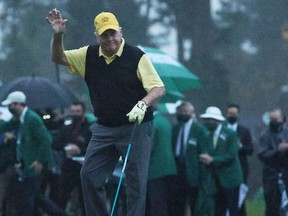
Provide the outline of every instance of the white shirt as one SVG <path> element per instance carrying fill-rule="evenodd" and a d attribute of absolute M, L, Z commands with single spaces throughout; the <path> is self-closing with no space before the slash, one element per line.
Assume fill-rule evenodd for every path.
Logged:
<path fill-rule="evenodd" d="M 184 152 L 186 152 L 187 141 L 188 139 L 189 134 L 193 121 L 192 117 L 189 121 L 184 124 Z M 179 131 L 177 141 L 176 150 L 175 148 L 175 153 L 176 157 L 180 155 L 181 141 L 181 133 L 182 135 L 181 131 Z M 181 130 L 181 127 L 180 128 Z"/>
<path fill-rule="evenodd" d="M 214 149 L 217 145 L 217 142 L 222 128 L 222 124 L 219 124 L 216 129 L 213 135 L 213 141 Z"/>
<path fill-rule="evenodd" d="M 233 125 L 228 123 L 227 126 L 228 128 L 234 131 L 237 131 L 238 123 L 237 122 L 233 124 Z"/>
<path fill-rule="evenodd" d="M 20 123 L 23 124 L 24 122 L 24 118 L 27 112 L 28 108 L 27 105 L 23 110 L 19 118 Z M 18 131 L 17 134 L 17 145 L 20 145 L 21 139 L 21 137 Z"/>
<path fill-rule="evenodd" d="M 233 124 L 227 124 L 227 127 L 232 130 L 236 132 L 237 132 L 238 123 L 237 122 L 232 125 Z M 243 146 L 243 144 L 241 143 L 238 143 L 239 145 L 240 150 Z"/>
<path fill-rule="evenodd" d="M 24 119 L 28 109 L 28 107 L 26 106 L 21 114 L 19 119 L 22 125 L 23 122 L 24 124 Z"/>

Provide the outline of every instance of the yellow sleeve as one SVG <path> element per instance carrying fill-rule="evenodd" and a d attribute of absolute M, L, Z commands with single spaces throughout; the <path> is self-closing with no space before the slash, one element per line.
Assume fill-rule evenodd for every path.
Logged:
<path fill-rule="evenodd" d="M 78 49 L 68 50 L 64 51 L 65 54 L 69 64 L 68 68 L 69 72 L 73 73 L 77 73 L 81 75 L 83 77 L 85 76 L 85 72 L 86 56 L 88 46 L 85 46 Z"/>
<path fill-rule="evenodd" d="M 141 58 L 138 65 L 137 74 L 138 77 L 141 81 L 146 91 L 149 92 L 152 88 L 156 87 L 160 87 L 164 86 L 164 85 L 158 74 L 155 69 L 150 59 L 147 55 L 148 54 L 144 54 Z"/>

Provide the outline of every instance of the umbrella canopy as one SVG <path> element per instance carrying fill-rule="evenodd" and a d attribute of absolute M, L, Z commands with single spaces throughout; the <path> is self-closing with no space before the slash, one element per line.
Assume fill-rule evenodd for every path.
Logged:
<path fill-rule="evenodd" d="M 26 95 L 27 99 L 27 104 L 30 108 L 34 109 L 49 108 L 53 108 L 68 107 L 72 104 L 75 99 L 75 97 L 72 92 L 71 92 L 62 85 L 43 77 L 26 76 L 24 77 L 19 77 L 7 84 L 2 86 L 0 89 L 0 101 L 4 101 L 8 94 L 14 91 L 22 91 Z"/>
<path fill-rule="evenodd" d="M 158 49 L 147 47 L 137 46 L 142 50 L 149 56 L 155 68 L 165 85 L 168 97 L 178 94 L 181 97 L 177 97 L 177 99 L 182 99 L 184 95 L 180 91 L 201 88 L 201 83 L 198 77 L 195 75 L 181 63 L 165 53 Z M 176 102 L 174 100 L 168 102 Z"/>
<path fill-rule="evenodd" d="M 9 108 L 2 106 L 4 107 L 0 106 L 0 120 L 9 121 L 12 117 L 12 115 L 8 109 Z"/>
<path fill-rule="evenodd" d="M 162 98 L 161 99 L 161 103 L 170 103 L 175 102 L 179 100 L 184 100 L 185 97 L 181 92 L 177 91 L 172 91 L 166 90 L 166 95 Z"/>

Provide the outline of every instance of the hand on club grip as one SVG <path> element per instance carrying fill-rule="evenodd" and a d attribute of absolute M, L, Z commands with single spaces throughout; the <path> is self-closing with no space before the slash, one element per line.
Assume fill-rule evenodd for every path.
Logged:
<path fill-rule="evenodd" d="M 147 106 L 144 101 L 138 101 L 138 102 L 133 108 L 126 116 L 129 117 L 129 121 L 132 122 L 138 121 L 136 122 L 139 124 L 141 124 L 142 120 L 143 121 L 147 107 Z"/>

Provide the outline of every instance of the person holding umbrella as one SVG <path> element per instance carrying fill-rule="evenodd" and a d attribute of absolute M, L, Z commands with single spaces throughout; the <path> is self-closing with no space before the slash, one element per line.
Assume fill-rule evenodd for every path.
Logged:
<path fill-rule="evenodd" d="M 127 216 L 145 216 L 145 210 L 146 188 L 151 147 L 151 135 L 153 114 L 151 108 L 165 93 L 165 87 L 147 55 L 138 48 L 128 45 L 122 36 L 121 28 L 116 17 L 111 12 L 103 12 L 97 15 L 94 20 L 95 34 L 98 45 L 90 45 L 74 50 L 64 51 L 63 38 L 67 20 L 63 19 L 59 10 L 55 9 L 49 12 L 47 19 L 51 25 L 53 33 L 51 48 L 52 60 L 56 63 L 68 66 L 71 72 L 82 75 L 89 90 L 94 113 L 98 121 L 91 126 L 92 137 L 88 146 L 83 166 L 81 170 L 81 176 L 85 206 L 87 216 L 94 215 L 108 215 L 105 197 L 104 183 L 107 178 L 112 173 L 120 155 L 125 156 L 128 144 L 132 144 L 125 172 L 127 200 Z M 138 122 L 137 126 L 133 127 L 133 122 Z"/>

